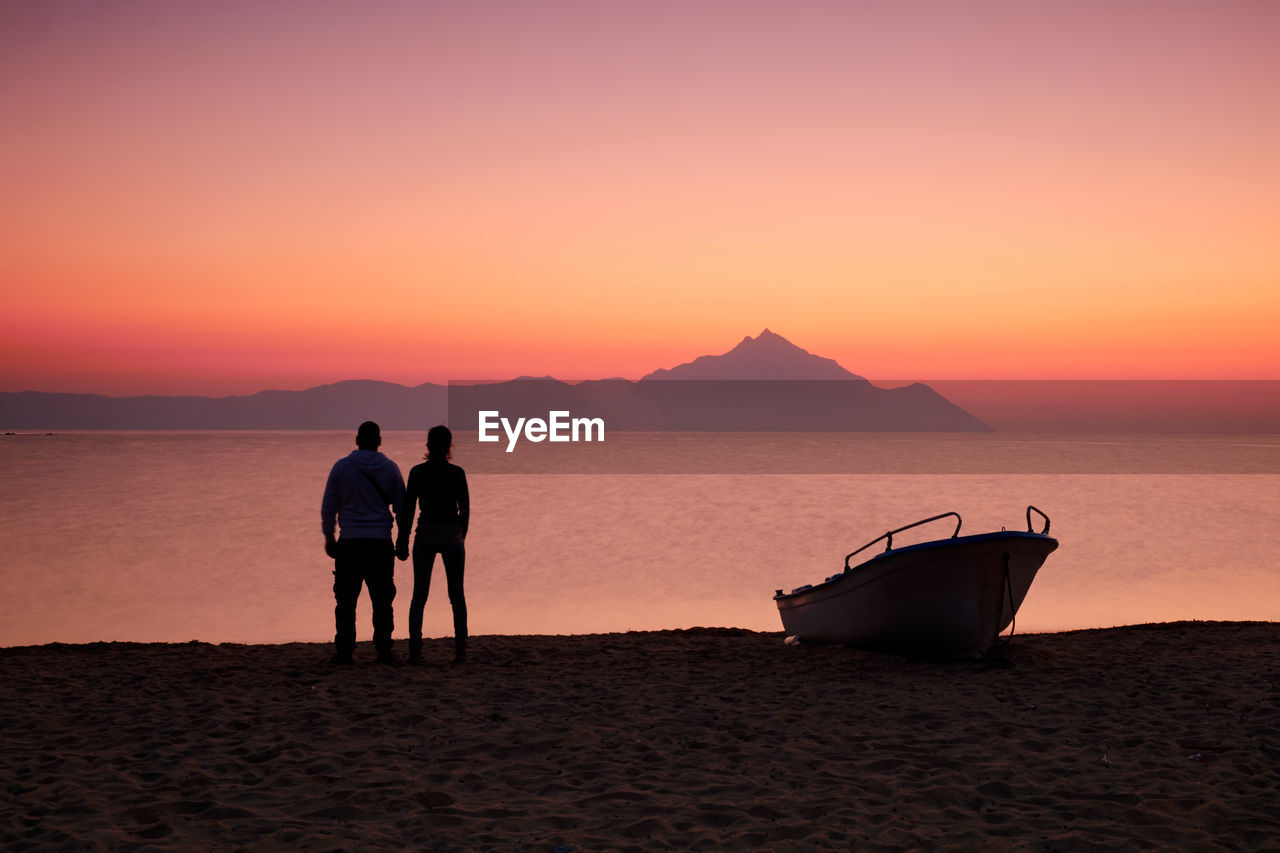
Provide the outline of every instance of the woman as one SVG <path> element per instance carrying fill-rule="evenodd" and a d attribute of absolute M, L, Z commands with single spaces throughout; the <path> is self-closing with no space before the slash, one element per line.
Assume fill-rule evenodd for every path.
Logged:
<path fill-rule="evenodd" d="M 455 638 L 455 665 L 466 661 L 467 613 L 463 587 L 465 559 L 465 540 L 469 523 L 469 496 L 465 474 L 462 468 L 449 462 L 451 455 L 452 433 L 445 425 L 431 428 L 428 434 L 426 461 L 410 469 L 402 511 L 398 515 L 397 556 L 403 561 L 409 556 L 409 533 L 415 511 L 420 508 L 417 535 L 413 545 L 414 586 L 409 615 L 410 651 L 409 664 L 421 664 L 423 610 L 427 600 L 434 561 L 437 553 L 441 555 L 447 578 L 448 595 L 452 606 Z"/>

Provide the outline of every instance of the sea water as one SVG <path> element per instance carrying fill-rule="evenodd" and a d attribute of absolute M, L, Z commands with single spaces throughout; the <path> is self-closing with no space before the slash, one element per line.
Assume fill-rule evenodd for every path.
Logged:
<path fill-rule="evenodd" d="M 1280 436 L 1131 436 L 708 434 L 689 436 L 614 433 L 607 437 L 611 460 L 564 451 L 549 466 L 526 456 L 523 469 L 498 466 L 475 445 L 459 441 L 453 460 L 468 470 L 473 508 L 465 584 L 473 634 L 583 633 L 707 626 L 781 630 L 772 595 L 839 572 L 847 553 L 891 528 L 952 509 L 963 515 L 963 533 L 1026 528 L 1025 507 L 1032 503 L 1049 514 L 1060 548 L 1047 560 L 1017 617 L 1019 633 L 1182 619 L 1280 621 Z M 324 554 L 318 506 L 329 467 L 352 448 L 351 432 L 156 432 L 118 431 L 0 437 L 0 580 L 0 645 L 102 641 L 188 641 L 260 643 L 331 640 L 333 632 L 332 563 Z M 443 637 L 452 630 L 442 570 L 437 569 L 426 613 L 425 633 Z M 420 460 L 425 433 L 387 433 L 383 449 L 405 472 Z M 413 577 L 410 563 L 397 563 L 396 637 L 404 636 Z M 894 537 L 895 546 L 950 535 L 953 526 L 942 522 Z M 358 617 L 360 639 L 369 638 L 369 600 L 362 596 Z"/>

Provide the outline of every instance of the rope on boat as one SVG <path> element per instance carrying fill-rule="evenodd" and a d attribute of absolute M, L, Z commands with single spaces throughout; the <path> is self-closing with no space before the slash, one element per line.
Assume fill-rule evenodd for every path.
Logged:
<path fill-rule="evenodd" d="M 1004 586 L 1011 613 L 1011 621 L 1009 634 L 1004 636 L 999 647 L 1002 649 L 1008 646 L 1016 632 L 1016 610 L 1013 603 L 1012 594 L 1010 569 L 1011 555 L 1007 553 L 1004 556 Z"/>
<path fill-rule="evenodd" d="M 1010 631 L 1008 635 L 1010 641 L 1016 632 L 1016 608 L 1013 601 L 1010 568 L 1011 556 L 1005 553 L 1004 560 L 1005 588 L 1011 613 L 1011 620 Z"/>

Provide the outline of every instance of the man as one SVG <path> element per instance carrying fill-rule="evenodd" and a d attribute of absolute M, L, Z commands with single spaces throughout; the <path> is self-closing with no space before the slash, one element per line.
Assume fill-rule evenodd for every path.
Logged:
<path fill-rule="evenodd" d="M 334 581 L 336 634 L 333 664 L 351 664 L 356 638 L 355 613 L 362 585 L 367 585 L 372 605 L 373 634 L 378 663 L 399 663 L 392 650 L 395 548 L 391 537 L 393 517 L 388 507 L 400 507 L 405 491 L 404 480 L 397 465 L 378 450 L 381 444 L 380 429 L 376 422 L 366 421 L 359 426 L 356 437 L 357 449 L 335 463 L 328 476 L 321 509 L 326 554 L 335 560 Z M 334 528 L 340 528 L 341 538 L 336 537 Z"/>

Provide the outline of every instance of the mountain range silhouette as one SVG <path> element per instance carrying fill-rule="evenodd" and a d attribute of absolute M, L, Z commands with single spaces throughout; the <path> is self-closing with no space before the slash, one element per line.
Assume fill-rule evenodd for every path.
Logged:
<path fill-rule="evenodd" d="M 550 377 L 522 377 L 498 383 L 408 386 L 375 380 L 346 380 L 298 391 L 270 390 L 238 397 L 152 396 L 125 397 L 32 391 L 0 392 L 0 430 L 135 429 L 229 430 L 350 429 L 365 419 L 377 420 L 387 430 L 418 430 L 446 421 L 459 430 L 476 430 L 476 412 L 495 408 L 505 416 L 546 417 L 549 410 L 568 410 L 575 416 L 604 418 L 610 430 L 986 431 L 1075 432 L 1227 432 L 1269 434 L 1280 432 L 1280 383 L 1264 380 L 1209 381 L 947 380 L 888 389 L 874 385 L 833 360 L 814 355 L 767 328 L 719 355 L 704 355 L 674 367 L 655 370 L 636 381 L 614 378 L 568 384 Z"/>
<path fill-rule="evenodd" d="M 769 430 L 984 431 L 988 427 L 922 384 L 889 390 L 876 387 L 830 359 L 814 355 L 767 329 L 720 355 L 705 355 L 675 367 L 653 371 L 637 382 L 623 379 L 592 380 L 570 384 L 548 377 L 520 377 L 505 382 L 443 385 L 428 383 L 412 387 L 372 380 L 348 380 L 297 391 L 275 390 L 231 397 L 163 396 L 120 397 L 28 391 L 0 393 L 0 428 L 9 429 L 345 429 L 366 419 L 378 420 L 385 429 L 419 429 L 445 420 L 457 429 L 475 430 L 478 410 L 496 410 L 509 417 L 545 417 L 550 410 L 568 410 L 576 416 L 603 417 L 611 430 Z"/>

